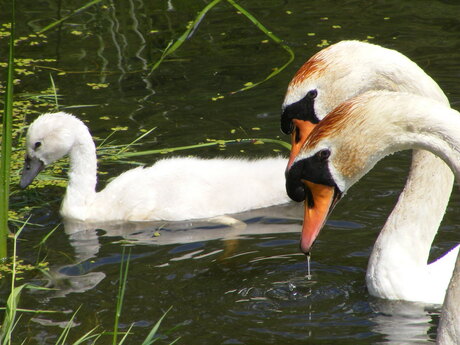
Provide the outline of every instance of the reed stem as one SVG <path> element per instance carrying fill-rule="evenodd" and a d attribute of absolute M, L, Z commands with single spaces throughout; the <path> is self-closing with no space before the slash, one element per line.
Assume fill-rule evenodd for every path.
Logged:
<path fill-rule="evenodd" d="M 15 17 L 15 0 L 11 0 L 11 5 L 12 15 L 10 33 L 8 57 L 7 80 L 5 95 L 4 109 L 3 118 L 1 154 L 0 171 L 0 260 L 3 260 L 7 258 L 7 239 L 9 230 L 8 225 L 9 196 L 10 174 L 12 139 L 12 127 L 13 105 L 13 88 L 14 54 L 14 39 Z"/>

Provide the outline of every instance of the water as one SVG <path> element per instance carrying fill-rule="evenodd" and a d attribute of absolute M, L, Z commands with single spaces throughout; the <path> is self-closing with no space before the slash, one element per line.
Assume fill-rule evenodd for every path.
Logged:
<path fill-rule="evenodd" d="M 73 341 L 97 325 L 102 330 L 112 330 L 123 242 L 129 241 L 131 256 L 128 284 L 121 319 L 121 329 L 125 331 L 134 323 L 130 344 L 140 343 L 157 320 L 171 307 L 159 331 L 165 344 L 181 336 L 180 344 L 253 344 L 257 343 L 362 344 L 427 344 L 435 341 L 439 309 L 409 303 L 384 301 L 368 296 L 364 281 L 367 260 L 376 237 L 405 181 L 410 153 L 405 152 L 386 159 L 348 193 L 334 211 L 314 248 L 311 264 L 311 280 L 305 278 L 308 272 L 305 256 L 297 249 L 303 208 L 295 203 L 235 215 L 248 226 L 234 229 L 204 222 L 160 223 L 139 227 L 134 224 L 81 230 L 81 225 L 62 224 L 58 212 L 62 189 L 58 187 L 40 191 L 39 198 L 47 204 L 32 211 L 32 225 L 25 227 L 19 247 L 20 258 L 33 263 L 46 258 L 52 268 L 49 279 L 35 272 L 26 277 L 31 282 L 57 289 L 49 291 L 26 291 L 21 298 L 21 307 L 62 311 L 57 314 L 23 315 L 15 331 L 17 343 L 27 338 L 26 344 L 54 344 L 67 320 L 80 307 L 70 337 Z M 18 46 L 17 56 L 56 58 L 56 62 L 37 66 L 35 75 L 16 88 L 16 92 L 32 92 L 49 88 L 51 72 L 62 97 L 60 105 L 88 105 L 71 110 L 88 122 L 94 136 L 104 138 L 114 126 L 128 127 L 113 137 L 118 143 L 127 143 L 147 129 L 158 127 L 144 142 L 142 149 L 163 148 L 202 142 L 210 138 L 227 139 L 252 136 L 285 139 L 279 131 L 280 108 L 287 84 L 298 67 L 318 50 L 323 40 L 333 43 L 343 39 L 365 39 L 401 51 L 416 61 L 441 85 L 455 107 L 460 100 L 460 90 L 458 86 L 460 7 L 456 1 L 320 1 L 247 1 L 241 3 L 265 25 L 290 45 L 296 54 L 295 61 L 277 77 L 252 90 L 230 95 L 246 83 L 259 81 L 287 60 L 287 54 L 226 3 L 208 13 L 193 37 L 148 78 L 148 64 L 158 58 L 170 40 L 179 36 L 205 3 L 169 0 L 158 3 L 125 0 L 105 3 L 73 18 L 48 34 L 47 44 Z M 18 32 L 26 35 L 81 6 L 78 1 L 20 1 L 18 5 Z M 457 233 L 459 197 L 455 191 L 432 253 L 433 259 L 460 240 Z M 220 155 L 260 157 L 278 154 L 279 146 L 267 145 L 231 145 L 224 150 L 209 148 L 186 153 L 208 157 Z M 100 176 L 101 183 L 133 165 L 105 163 L 99 168 L 110 174 Z M 17 204 L 38 200 L 34 191 L 18 191 L 14 199 Z M 35 246 L 55 225 L 60 225 L 39 254 Z M 109 83 L 107 88 L 93 89 L 87 83 Z M 157 156 L 139 159 L 144 162 L 153 162 Z M 0 18 L 4 22 L 7 11 L 2 7 Z M 108 335 L 101 343 L 111 342 Z"/>

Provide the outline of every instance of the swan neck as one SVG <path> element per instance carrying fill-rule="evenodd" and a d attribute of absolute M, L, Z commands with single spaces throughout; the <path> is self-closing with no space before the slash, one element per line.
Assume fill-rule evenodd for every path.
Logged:
<path fill-rule="evenodd" d="M 385 140 L 390 149 L 384 150 L 378 154 L 382 156 L 404 149 L 414 148 L 409 177 L 396 205 L 380 233 L 370 257 L 366 276 L 367 284 L 371 294 L 385 298 L 402 299 L 406 297 L 398 286 L 417 286 L 426 285 L 429 281 L 428 267 L 427 265 L 431 247 L 446 209 L 453 184 L 453 171 L 459 178 L 460 146 L 460 115 L 455 111 L 437 102 L 418 99 L 412 103 L 405 99 L 397 103 L 398 109 L 393 106 L 393 111 L 384 112 L 384 120 L 391 129 L 388 133 L 392 135 L 380 139 Z M 435 303 L 443 302 L 439 298 Z"/>
<path fill-rule="evenodd" d="M 87 127 L 83 123 L 75 129 L 75 141 L 69 153 L 70 159 L 69 179 L 66 194 L 63 203 L 62 210 L 77 210 L 84 213 L 96 195 L 97 173 L 97 161 L 95 145 Z M 84 218 L 80 216 L 79 218 Z"/>

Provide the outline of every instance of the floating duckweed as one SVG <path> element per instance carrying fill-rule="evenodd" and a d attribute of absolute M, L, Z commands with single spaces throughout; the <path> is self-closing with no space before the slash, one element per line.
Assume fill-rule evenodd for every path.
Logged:
<path fill-rule="evenodd" d="M 252 82 L 248 82 L 244 84 L 245 87 L 249 87 L 254 85 L 254 83 Z"/>
<path fill-rule="evenodd" d="M 341 29 L 342 28 L 341 25 L 332 25 L 332 28 L 335 29 Z"/>
<path fill-rule="evenodd" d="M 109 85 L 109 83 L 87 83 L 85 84 L 91 87 L 91 88 L 95 90 L 103 88 L 107 88 Z"/>
<path fill-rule="evenodd" d="M 14 271 L 15 269 L 15 279 L 19 280 L 23 279 L 22 275 L 28 271 L 32 271 L 38 269 L 48 271 L 49 269 L 49 264 L 46 262 L 41 262 L 36 265 L 26 264 L 25 265 L 24 260 L 19 259 L 16 256 Z M 0 280 L 7 275 L 12 274 L 13 270 L 13 258 L 11 258 L 6 262 L 2 262 L 0 265 Z"/>
<path fill-rule="evenodd" d="M 292 11 L 288 10 L 286 10 L 285 13 L 289 15 L 293 14 L 292 13 Z"/>
<path fill-rule="evenodd" d="M 321 47 L 319 48 L 325 47 L 330 45 L 330 42 L 327 40 L 323 39 L 322 41 L 321 39 L 321 43 L 317 44 L 317 47 Z"/>
<path fill-rule="evenodd" d="M 16 211 L 10 210 L 8 212 L 8 218 L 13 220 L 17 220 L 19 219 L 18 214 Z"/>
<path fill-rule="evenodd" d="M 128 130 L 128 127 L 126 126 L 118 126 L 111 128 L 111 130 L 116 131 L 124 131 Z"/>
<path fill-rule="evenodd" d="M 259 127 L 254 127 L 250 129 L 254 130 L 252 131 L 258 131 L 262 129 Z"/>
<path fill-rule="evenodd" d="M 313 37 L 311 36 L 316 36 L 316 33 L 312 32 L 308 32 L 310 33 L 307 33 L 307 36 Z"/>
<path fill-rule="evenodd" d="M 236 129 L 231 129 L 230 132 L 231 134 L 235 134 L 236 133 Z"/>
<path fill-rule="evenodd" d="M 265 44 L 269 42 L 269 40 L 265 39 L 266 40 L 262 40 L 261 43 Z"/>
<path fill-rule="evenodd" d="M 76 36 L 80 36 L 84 33 L 83 32 L 78 30 L 74 30 L 70 32 L 71 34 Z"/>
<path fill-rule="evenodd" d="M 100 117 L 99 118 L 99 119 L 104 120 L 110 120 L 110 117 L 106 116 L 102 116 Z"/>
<path fill-rule="evenodd" d="M 21 75 L 25 75 L 25 76 L 34 74 L 35 73 L 29 70 L 23 69 L 15 69 L 16 74 Z"/>

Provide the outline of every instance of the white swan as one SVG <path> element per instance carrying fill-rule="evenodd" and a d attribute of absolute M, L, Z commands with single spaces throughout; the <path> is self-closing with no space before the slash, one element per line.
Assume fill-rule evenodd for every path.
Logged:
<path fill-rule="evenodd" d="M 227 159 L 174 158 L 160 160 L 151 167 L 146 168 L 140 167 L 127 171 L 113 180 L 101 192 L 96 192 L 97 163 L 95 146 L 87 127 L 73 115 L 62 113 L 45 114 L 37 118 L 31 125 L 27 133 L 26 148 L 27 154 L 20 184 L 24 189 L 43 168 L 67 154 L 70 156 L 69 182 L 61 209 L 62 217 L 88 222 L 123 221 L 180 220 L 213 217 L 289 202 L 284 185 L 284 174 L 285 158 L 280 157 L 255 160 Z"/>
<path fill-rule="evenodd" d="M 304 252 L 308 252 L 322 227 L 328 214 L 342 195 L 383 157 L 396 151 L 413 148 L 429 150 L 443 159 L 460 179 L 460 113 L 439 102 L 415 95 L 386 91 L 374 91 L 363 94 L 345 102 L 333 110 L 312 132 L 287 172 L 287 184 L 288 194 L 298 199 L 306 199 L 305 206 L 304 224 L 302 230 L 301 247 Z M 372 252 L 367 271 L 366 280 L 370 294 L 378 297 L 441 304 L 455 264 L 459 246 L 447 253 L 442 259 L 427 265 L 429 253 L 425 243 L 432 240 L 432 234 L 421 232 L 418 224 L 414 224 L 413 229 L 408 228 L 402 231 L 394 227 L 387 227 L 382 230 Z M 414 219 L 426 217 L 425 212 L 437 211 L 436 196 L 430 195 L 428 199 L 424 199 L 424 208 L 418 202 L 411 205 Z"/>
<path fill-rule="evenodd" d="M 380 90 L 403 91 L 434 99 L 448 105 L 448 100 L 437 84 L 416 64 L 398 52 L 368 43 L 353 41 L 343 41 L 322 50 L 307 61 L 299 70 L 290 83 L 284 100 L 281 121 L 281 127 L 285 133 L 291 133 L 292 149 L 288 167 L 292 164 L 312 129 L 321 120 L 334 108 L 349 98 L 370 90 Z M 396 205 L 385 224 L 377 242 L 393 242 L 392 238 L 404 237 L 411 233 L 416 238 L 418 251 L 425 253 L 427 257 L 448 203 L 453 184 L 453 174 L 447 165 L 431 153 L 423 150 L 414 150 L 410 172 L 405 186 Z M 373 273 L 373 279 L 368 279 L 368 286 L 378 297 L 389 298 L 383 293 L 379 293 L 380 281 L 385 282 L 394 276 L 381 269 Z M 369 267 L 380 267 L 380 260 L 392 261 L 391 265 L 398 265 L 400 261 L 385 251 L 374 251 L 369 260 Z M 437 265 L 451 267 L 451 261 L 447 258 L 438 260 Z"/>

